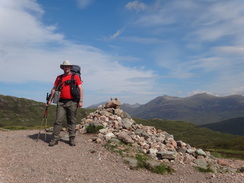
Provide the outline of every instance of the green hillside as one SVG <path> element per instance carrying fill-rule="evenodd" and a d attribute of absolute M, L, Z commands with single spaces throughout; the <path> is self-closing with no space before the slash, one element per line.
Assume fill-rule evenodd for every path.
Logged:
<path fill-rule="evenodd" d="M 226 120 L 215 123 L 208 124 L 202 125 L 199 126 L 201 127 L 205 127 L 211 129 L 215 131 L 217 131 L 225 133 L 229 133 L 237 135 L 244 135 L 244 117 L 240 117 L 238 118 L 233 118 Z"/>
<path fill-rule="evenodd" d="M 0 127 L 12 126 L 16 126 L 35 127 L 40 126 L 44 114 L 45 108 L 46 108 L 45 103 L 35 101 L 23 98 L 19 98 L 8 96 L 6 96 L 0 95 Z M 52 126 L 55 119 L 55 115 L 56 107 L 55 105 L 52 105 L 48 107 L 48 126 Z M 79 108 L 77 112 L 77 122 L 84 117 L 92 110 L 84 109 Z"/>

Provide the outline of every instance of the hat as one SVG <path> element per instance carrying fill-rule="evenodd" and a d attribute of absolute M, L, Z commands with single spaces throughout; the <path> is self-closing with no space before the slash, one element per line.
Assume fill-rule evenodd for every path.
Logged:
<path fill-rule="evenodd" d="M 68 60 L 62 62 L 64 63 L 60 65 L 60 67 L 62 70 L 64 66 L 71 66 L 72 67 L 74 65 L 71 65 L 70 61 L 66 61 Z"/>

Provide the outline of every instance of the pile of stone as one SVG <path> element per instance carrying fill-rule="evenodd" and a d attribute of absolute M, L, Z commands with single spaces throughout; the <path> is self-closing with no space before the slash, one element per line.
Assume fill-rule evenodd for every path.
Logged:
<path fill-rule="evenodd" d="M 96 111 L 89 114 L 86 118 L 82 119 L 80 126 L 80 131 L 86 132 L 86 128 L 89 126 L 97 127 L 102 126 L 103 128 L 99 130 L 97 137 L 93 140 L 99 143 L 105 144 L 112 139 L 117 139 L 138 149 L 150 155 L 153 159 L 165 162 L 178 162 L 184 164 L 189 164 L 205 169 L 209 168 L 216 172 L 223 171 L 237 171 L 239 170 L 226 166 L 222 166 L 211 154 L 200 149 L 195 148 L 188 144 L 181 141 L 174 140 L 174 136 L 162 130 L 158 130 L 152 126 L 145 126 L 141 124 L 137 124 L 127 113 L 120 109 L 121 102 L 116 98 L 112 99 L 104 105 L 98 107 Z"/>

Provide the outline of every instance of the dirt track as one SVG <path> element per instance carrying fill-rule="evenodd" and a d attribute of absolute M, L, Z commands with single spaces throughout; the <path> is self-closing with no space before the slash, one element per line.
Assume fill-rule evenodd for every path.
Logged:
<path fill-rule="evenodd" d="M 209 173 L 202 173 L 198 172 L 192 167 L 185 165 L 171 165 L 177 171 L 173 174 L 161 175 L 155 174 L 145 170 L 130 170 L 126 164 L 124 164 L 122 158 L 109 152 L 102 146 L 96 143 L 90 142 L 91 135 L 81 134 L 77 135 L 77 146 L 71 148 L 68 144 L 68 140 L 66 132 L 62 134 L 62 139 L 57 146 L 51 147 L 47 146 L 52 134 L 47 133 L 45 141 L 44 134 L 41 135 L 40 140 L 36 143 L 36 138 L 39 131 L 37 130 L 22 130 L 20 131 L 0 131 L 0 183 L 34 183 L 38 182 L 43 183 L 64 183 L 68 182 L 75 183 L 132 183 L 158 183 L 162 182 L 167 183 L 171 182 L 190 183 L 203 183 L 207 182 L 218 183 L 223 182 L 242 183 L 244 179 L 244 173 L 213 174 Z M 232 161 L 233 165 L 239 166 L 244 165 L 244 161 Z"/>

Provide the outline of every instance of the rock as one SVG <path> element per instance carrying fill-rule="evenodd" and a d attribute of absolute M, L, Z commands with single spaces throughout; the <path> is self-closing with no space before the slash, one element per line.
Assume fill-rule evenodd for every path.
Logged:
<path fill-rule="evenodd" d="M 121 132 L 120 134 L 119 132 L 118 139 L 119 139 L 126 143 L 127 144 L 132 144 L 134 142 L 130 136 L 126 133 L 125 132 Z"/>
<path fill-rule="evenodd" d="M 160 166 L 162 164 L 158 161 L 154 160 L 148 160 L 147 159 L 146 164 L 149 169 L 152 169 L 157 166 Z"/>
<path fill-rule="evenodd" d="M 88 124 L 91 126 L 98 127 L 102 125 L 102 124 L 96 121 L 92 121 L 92 122 Z"/>
<path fill-rule="evenodd" d="M 128 113 L 124 112 L 120 115 L 122 118 L 127 118 L 131 119 L 131 117 Z"/>
<path fill-rule="evenodd" d="M 205 152 L 201 149 L 197 149 L 195 152 L 197 156 L 200 155 L 201 156 L 205 156 L 206 157 L 207 156 Z"/>
<path fill-rule="evenodd" d="M 182 148 L 186 146 L 186 144 L 185 143 L 181 141 L 177 141 L 177 147 L 178 147 Z"/>
<path fill-rule="evenodd" d="M 119 116 L 123 114 L 123 110 L 119 109 L 115 109 L 114 112 L 114 114 Z"/>
<path fill-rule="evenodd" d="M 226 160 L 220 159 L 217 160 L 218 164 L 220 164 L 222 166 L 229 166 L 229 164 Z"/>
<path fill-rule="evenodd" d="M 103 110 L 99 112 L 101 113 L 100 114 L 103 116 L 109 117 L 107 116 L 109 116 L 109 112 L 104 110 Z"/>
<path fill-rule="evenodd" d="M 104 141 L 100 138 L 97 138 L 96 141 L 98 143 L 102 143 Z"/>
<path fill-rule="evenodd" d="M 107 129 L 100 129 L 99 132 L 103 134 L 106 134 L 107 133 Z"/>
<path fill-rule="evenodd" d="M 105 137 L 106 141 L 110 140 L 112 138 L 116 136 L 111 132 L 110 132 L 106 134 Z"/>
<path fill-rule="evenodd" d="M 155 148 L 151 148 L 148 150 L 148 154 L 155 156 L 157 155 L 158 150 Z"/>
<path fill-rule="evenodd" d="M 177 156 L 177 152 L 167 151 L 161 151 L 156 153 L 158 158 L 161 159 L 175 160 Z"/>
<path fill-rule="evenodd" d="M 124 118 L 122 121 L 122 126 L 126 129 L 131 129 L 132 128 L 132 124 L 135 122 L 127 118 Z"/>
<path fill-rule="evenodd" d="M 192 163 L 195 159 L 195 157 L 190 155 L 191 154 L 185 154 L 183 160 L 184 163 L 186 164 L 190 164 L 191 161 Z"/>
<path fill-rule="evenodd" d="M 114 99 L 110 98 L 112 99 L 105 104 L 105 108 L 110 108 L 119 109 L 121 105 L 121 102 L 116 98 Z"/>
<path fill-rule="evenodd" d="M 184 148 L 178 148 L 177 151 L 182 153 L 186 153 L 186 149 Z"/>
<path fill-rule="evenodd" d="M 244 165 L 240 168 L 240 172 L 244 172 Z"/>
<path fill-rule="evenodd" d="M 197 166 L 201 168 L 206 169 L 208 168 L 208 164 L 205 159 L 196 159 L 194 162 Z"/>
<path fill-rule="evenodd" d="M 169 139 L 169 143 L 175 148 L 177 148 L 177 143 L 174 139 L 170 138 L 172 139 Z"/>
<path fill-rule="evenodd" d="M 187 149 L 186 152 L 192 155 L 194 155 L 195 151 L 194 149 Z"/>
<path fill-rule="evenodd" d="M 135 132 L 136 135 L 142 136 L 143 130 L 141 129 L 136 129 Z"/>
<path fill-rule="evenodd" d="M 157 129 L 157 133 L 160 133 L 164 131 L 160 129 Z"/>
<path fill-rule="evenodd" d="M 133 158 L 127 157 L 126 157 L 122 159 L 124 160 L 124 161 L 130 165 L 128 166 L 132 169 L 137 169 L 138 165 L 137 160 Z"/>

